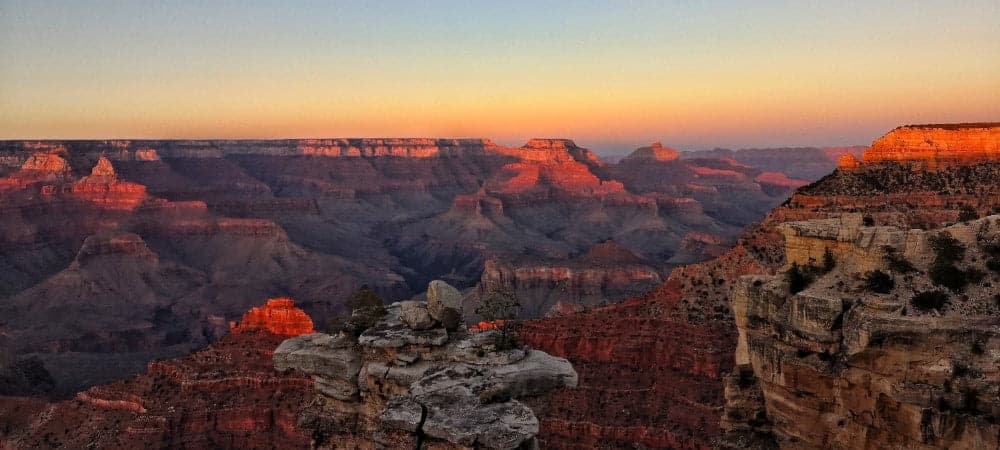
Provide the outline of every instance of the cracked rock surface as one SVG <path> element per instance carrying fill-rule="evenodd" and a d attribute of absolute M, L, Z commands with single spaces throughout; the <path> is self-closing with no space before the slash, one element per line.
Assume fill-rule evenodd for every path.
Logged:
<path fill-rule="evenodd" d="M 274 353 L 274 363 L 277 370 L 297 369 L 312 376 L 321 395 L 317 404 L 302 412 L 300 423 L 310 428 L 317 448 L 476 448 L 509 449 L 538 447 L 535 437 L 539 430 L 539 422 L 529 403 L 518 399 L 536 399 L 560 388 L 577 386 L 577 374 L 567 360 L 531 348 L 496 351 L 490 331 L 475 333 L 459 328 L 448 331 L 449 317 L 435 313 L 431 327 L 421 311 L 434 309 L 422 304 L 391 304 L 385 317 L 359 336 L 315 334 L 301 336 L 284 341 Z M 433 281 L 429 290 L 448 293 L 451 287 L 440 281 Z"/>

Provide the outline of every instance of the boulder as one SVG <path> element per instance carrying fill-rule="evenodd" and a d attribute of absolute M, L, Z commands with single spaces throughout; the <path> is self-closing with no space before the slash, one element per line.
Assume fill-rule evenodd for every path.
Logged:
<path fill-rule="evenodd" d="M 427 303 L 415 301 L 407 301 L 400 304 L 400 318 L 404 324 L 414 330 L 426 330 L 432 328 L 436 325 L 436 321 L 431 316 L 428 311 Z"/>
<path fill-rule="evenodd" d="M 442 280 L 434 280 L 429 283 L 427 293 L 427 306 L 430 316 L 441 323 L 446 329 L 451 330 L 456 329 L 461 322 L 462 316 L 462 295 L 458 290 Z"/>

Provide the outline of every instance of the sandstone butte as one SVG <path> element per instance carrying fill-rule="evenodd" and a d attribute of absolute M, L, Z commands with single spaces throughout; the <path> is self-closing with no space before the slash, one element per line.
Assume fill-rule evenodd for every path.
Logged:
<path fill-rule="evenodd" d="M 310 317 L 302 310 L 295 306 L 293 299 L 286 297 L 270 298 L 263 307 L 255 307 L 246 313 L 239 322 L 230 323 L 231 332 L 235 334 L 257 331 L 262 331 L 278 335 L 293 336 L 314 333 L 314 326 Z"/>
<path fill-rule="evenodd" d="M 896 128 L 875 141 L 863 156 L 864 163 L 875 163 L 888 161 L 922 163 L 931 169 L 948 165 L 1000 160 L 1000 123 L 969 123 L 965 124 L 909 125 Z"/>
<path fill-rule="evenodd" d="M 646 147 L 642 147 L 636 150 L 627 156 L 626 159 L 635 160 L 643 160 L 670 161 L 675 160 L 680 158 L 680 153 L 672 148 L 665 147 L 658 141 Z"/>

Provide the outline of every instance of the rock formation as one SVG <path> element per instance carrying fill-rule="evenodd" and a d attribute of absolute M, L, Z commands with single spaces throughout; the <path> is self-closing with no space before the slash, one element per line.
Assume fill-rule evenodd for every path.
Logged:
<path fill-rule="evenodd" d="M 813 374 L 774 380 L 770 372 L 756 373 L 750 364 L 733 365 L 737 347 L 737 334 L 724 332 L 735 329 L 728 299 L 735 281 L 742 275 L 774 275 L 787 263 L 783 236 L 797 231 L 784 223 L 808 220 L 834 220 L 823 226 L 830 229 L 871 223 L 882 226 L 937 228 L 959 218 L 960 207 L 981 215 L 1000 207 L 998 163 L 987 162 L 924 172 L 902 164 L 860 164 L 858 170 L 839 170 L 811 185 L 799 189 L 789 203 L 771 211 L 760 224 L 749 227 L 734 247 L 717 259 L 675 268 L 661 287 L 646 296 L 576 314 L 528 322 L 522 334 L 527 342 L 570 360 L 581 376 L 577 390 L 555 392 L 554 397 L 569 407 L 554 409 L 541 416 L 541 442 L 548 448 L 606 447 L 617 448 L 639 445 L 649 448 L 707 448 L 717 446 L 729 448 L 771 448 L 777 445 L 761 388 L 764 381 L 809 384 Z M 799 358 L 806 364 L 819 356 L 805 352 L 787 352 L 785 347 L 776 344 L 777 348 L 757 347 L 762 356 L 781 354 L 784 361 Z M 793 246 L 792 257 L 823 261 L 824 248 L 803 241 Z M 819 434 L 825 426 L 833 439 L 847 439 L 848 434 L 838 435 L 835 421 L 804 424 Z M 860 383 L 848 373 L 843 377 L 822 379 L 842 390 Z M 630 351 L 641 349 L 671 349 L 659 359 L 648 360 Z M 708 167 L 738 172 L 738 166 L 716 162 Z M 946 428 L 954 419 L 930 419 L 933 427 Z M 811 398 L 804 392 L 791 400 L 808 406 Z M 664 370 L 659 360 L 684 362 Z M 688 342 L 683 339 L 701 333 L 707 337 Z M 721 423 L 711 418 L 725 407 Z M 864 214 L 843 219 L 844 213 L 858 211 Z M 786 340 L 796 336 L 778 326 Z M 703 367 L 719 367 L 718 372 L 700 372 Z M 795 412 L 780 410 L 784 421 Z M 796 448 L 796 442 L 781 440 L 788 448 Z M 820 312 L 811 310 L 801 313 L 808 318 Z M 845 256 L 843 270 L 852 265 Z M 643 333 L 647 325 L 656 332 Z M 677 335 L 662 330 L 679 330 Z"/>
<path fill-rule="evenodd" d="M 655 142 L 647 147 L 642 147 L 636 150 L 625 158 L 631 160 L 643 160 L 666 161 L 672 161 L 680 158 L 680 153 L 672 148 L 662 146 L 661 142 Z"/>
<path fill-rule="evenodd" d="M 235 334 L 256 331 L 264 331 L 275 335 L 294 336 L 314 333 L 312 320 L 305 312 L 295 306 L 293 299 L 286 297 L 268 299 L 263 307 L 255 307 L 246 313 L 241 320 L 230 325 L 231 332 Z"/>
<path fill-rule="evenodd" d="M 308 447 L 310 439 L 297 425 L 297 410 L 313 399 L 312 380 L 297 373 L 278 374 L 272 369 L 271 351 L 285 338 L 262 331 L 228 335 L 205 349 L 181 358 L 150 362 L 144 374 L 114 384 L 93 387 L 68 400 L 50 403 L 36 398 L 0 396 L 0 448 L 140 448 L 149 446 L 187 448 L 253 448 L 300 449 Z"/>
<path fill-rule="evenodd" d="M 791 179 L 815 180 L 833 171 L 837 166 L 839 159 L 845 155 L 849 155 L 860 158 L 866 146 L 851 146 L 849 147 L 803 147 L 781 148 L 744 149 L 734 150 L 720 149 L 701 151 L 682 152 L 681 157 L 685 159 L 708 158 L 716 159 L 721 158 L 731 158 L 739 162 L 753 167 L 762 171 L 783 173 Z"/>
<path fill-rule="evenodd" d="M 801 292 L 791 293 L 784 276 L 745 277 L 733 288 L 732 303 L 739 334 L 735 363 L 750 366 L 761 391 L 769 427 L 783 448 L 996 448 L 1000 443 L 1000 380 L 996 379 L 1000 358 L 992 349 L 1000 348 L 1000 306 L 995 295 L 1000 276 L 975 267 L 997 255 L 1000 238 L 1000 215 L 944 228 L 966 251 L 958 265 L 981 274 L 959 296 L 933 283 L 933 236 L 940 236 L 941 231 L 903 230 L 893 227 L 865 227 L 858 216 L 783 224 L 788 264 L 813 265 L 827 248 L 835 256 L 836 266 Z M 873 289 L 870 280 L 876 270 L 892 274 L 896 285 Z M 941 303 L 931 306 L 918 300 L 929 292 L 942 297 Z M 907 261 L 911 268 L 901 270 L 899 261 Z M 731 398 L 743 394 L 733 389 Z"/>
<path fill-rule="evenodd" d="M 875 141 L 864 155 L 864 163 L 895 162 L 918 163 L 932 169 L 946 165 L 978 163 L 1000 159 L 1000 123 L 967 123 L 969 124 L 913 125 L 898 127 Z"/>
<path fill-rule="evenodd" d="M 413 448 L 531 448 L 540 428 L 533 408 L 543 409 L 548 406 L 537 398 L 557 388 L 576 386 L 577 374 L 566 360 L 533 349 L 497 348 L 491 330 L 471 334 L 463 328 L 448 330 L 441 324 L 425 326 L 426 316 L 416 321 L 414 315 L 429 316 L 426 312 L 451 310 L 450 299 L 454 289 L 440 280 L 429 285 L 428 299 L 437 299 L 427 305 L 411 302 L 391 305 L 386 316 L 358 337 L 345 333 L 336 335 L 312 334 L 286 340 L 274 352 L 274 366 L 280 371 L 293 369 L 313 375 L 320 402 L 305 411 L 299 422 L 312 433 L 314 446 L 320 448 Z"/>

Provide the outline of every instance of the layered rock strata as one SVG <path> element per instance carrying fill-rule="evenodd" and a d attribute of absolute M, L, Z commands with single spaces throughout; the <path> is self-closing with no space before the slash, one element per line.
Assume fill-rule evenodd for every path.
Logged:
<path fill-rule="evenodd" d="M 540 425 L 530 403 L 553 390 L 577 385 L 577 374 L 566 360 L 529 348 L 499 349 L 494 346 L 494 331 L 485 331 L 471 334 L 463 328 L 449 330 L 430 316 L 447 317 L 462 313 L 449 305 L 450 286 L 437 280 L 428 298 L 438 298 L 428 304 L 413 302 L 391 305 L 386 316 L 358 337 L 343 333 L 337 335 L 313 334 L 285 340 L 274 353 L 274 366 L 280 371 L 293 369 L 313 375 L 321 401 L 303 413 L 300 422 L 312 432 L 314 446 L 321 448 L 533 448 Z"/>
<path fill-rule="evenodd" d="M 93 387 L 68 400 L 50 403 L 36 398 L 0 396 L 0 449 L 48 448 L 231 448 L 301 449 L 309 446 L 309 437 L 297 425 L 297 410 L 313 399 L 312 379 L 295 372 L 279 374 L 274 371 L 271 360 L 272 349 L 288 337 L 262 332 L 248 332 L 228 335 L 205 349 L 185 357 L 151 362 L 144 374 L 117 383 Z"/>
<path fill-rule="evenodd" d="M 864 163 L 895 162 L 918 163 L 931 169 L 949 165 L 969 164 L 1000 159 L 1000 123 L 970 123 L 966 124 L 912 125 L 898 127 L 875 141 L 864 155 Z"/>
<path fill-rule="evenodd" d="M 931 236 L 941 236 L 940 231 L 904 230 L 893 227 L 862 226 L 860 215 L 832 219 L 788 223 L 783 226 L 788 264 L 813 264 L 826 249 L 835 256 L 837 266 L 801 292 L 790 293 L 785 276 L 742 277 L 733 290 L 732 304 L 739 335 L 735 361 L 740 367 L 726 393 L 730 403 L 725 421 L 738 424 L 751 418 L 743 417 L 754 384 L 762 397 L 765 415 L 757 425 L 769 428 L 782 448 L 969 448 L 997 448 L 1000 444 L 1000 372 L 1000 353 L 1000 307 L 995 291 L 1000 276 L 975 267 L 996 256 L 995 242 L 1000 242 L 1000 216 L 993 216 L 944 228 L 966 251 L 958 266 L 982 274 L 959 294 L 936 285 L 928 276 L 935 257 Z M 892 274 L 896 285 L 874 291 L 864 284 L 875 269 Z M 932 307 L 916 300 L 925 292 L 936 292 L 946 300 Z M 913 268 L 899 273 L 900 261 L 907 261 Z"/>
<path fill-rule="evenodd" d="M 231 333 L 242 333 L 256 331 L 263 331 L 277 335 L 295 336 L 314 333 L 313 323 L 310 317 L 303 311 L 295 306 L 293 299 L 286 297 L 268 299 L 263 307 L 254 307 L 244 315 L 240 321 L 230 324 Z"/>

